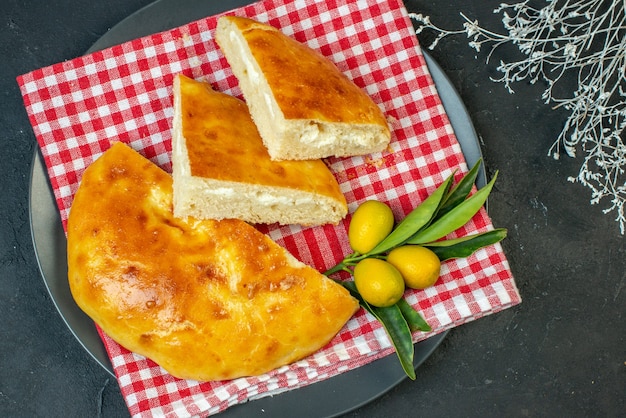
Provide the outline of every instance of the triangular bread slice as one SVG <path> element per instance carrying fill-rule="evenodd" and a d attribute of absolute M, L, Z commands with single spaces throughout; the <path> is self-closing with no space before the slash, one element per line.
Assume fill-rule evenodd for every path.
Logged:
<path fill-rule="evenodd" d="M 174 212 L 176 216 L 189 216 L 214 219 L 237 218 L 252 223 L 271 223 L 311 225 L 336 224 L 348 214 L 346 201 L 334 176 L 322 160 L 290 161 L 272 161 L 244 102 L 232 96 L 212 90 L 208 83 L 197 81 L 179 74 L 174 81 L 174 110 L 172 155 L 174 186 Z"/>
<path fill-rule="evenodd" d="M 323 158 L 330 156 L 346 156 L 361 155 L 384 150 L 390 142 L 390 130 L 384 115 L 376 103 L 329 60 L 318 52 L 284 34 L 272 26 L 246 18 L 233 16 L 222 16 L 218 21 L 215 38 L 237 78 L 244 97 L 271 157 L 278 160 Z"/>
<path fill-rule="evenodd" d="M 326 345 L 358 308 L 358 302 L 340 285 L 299 261 L 283 248 L 248 224 L 239 220 L 203 220 L 175 218 L 172 212 L 172 179 L 168 174 L 127 146 L 117 142 L 85 170 L 72 205 L 67 226 L 68 274 L 70 289 L 77 304 L 114 340 L 127 349 L 152 359 L 175 377 L 209 381 L 261 374 L 309 355 Z"/>

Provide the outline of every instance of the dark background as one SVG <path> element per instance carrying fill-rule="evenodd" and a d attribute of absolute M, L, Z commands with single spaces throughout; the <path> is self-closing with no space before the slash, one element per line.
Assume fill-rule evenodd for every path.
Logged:
<path fill-rule="evenodd" d="M 488 206 L 495 226 L 508 228 L 510 234 L 503 244 L 524 301 L 521 305 L 454 329 L 430 358 L 417 370 L 417 381 L 405 381 L 375 401 L 346 415 L 350 417 L 423 416 L 427 417 L 624 416 L 626 387 L 625 299 L 626 263 L 624 239 L 612 214 L 601 213 L 606 202 L 591 207 L 589 189 L 567 182 L 567 177 L 577 175 L 582 160 L 564 157 L 557 161 L 546 155 L 568 115 L 562 110 L 552 110 L 540 100 L 543 85 L 518 84 L 514 95 L 507 93 L 503 85 L 489 80 L 498 75 L 494 64 L 513 55 L 514 51 L 501 50 L 487 66 L 484 52 L 477 54 L 462 35 L 443 40 L 431 54 L 450 78 L 467 107 L 478 134 L 489 175 L 499 169 L 499 177 Z M 28 195 L 31 160 L 37 145 L 14 77 L 31 70 L 81 55 L 115 24 L 152 0 L 114 0 L 86 2 L 77 0 L 2 0 L 0 7 L 0 135 L 1 174 L 0 237 L 0 416 L 125 417 L 128 413 L 116 382 L 80 346 L 57 312 L 40 276 L 31 239 L 28 212 Z M 408 10 L 429 15 L 434 22 L 449 28 L 461 28 L 460 12 L 490 28 L 503 32 L 499 14 L 491 13 L 501 1 L 406 1 Z M 433 35 L 425 33 L 419 36 L 425 46 Z"/>

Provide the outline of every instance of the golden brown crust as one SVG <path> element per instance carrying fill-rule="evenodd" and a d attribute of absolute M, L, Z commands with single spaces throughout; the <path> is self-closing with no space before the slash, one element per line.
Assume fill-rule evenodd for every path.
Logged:
<path fill-rule="evenodd" d="M 244 102 L 232 96 L 212 90 L 209 84 L 191 79 L 179 74 L 178 79 L 182 112 L 182 132 L 185 139 L 191 172 L 193 176 L 212 179 L 237 182 L 252 185 L 284 187 L 327 196 L 345 204 L 345 199 L 334 177 L 322 160 L 282 161 L 272 161 Z"/>
<path fill-rule="evenodd" d="M 378 124 L 388 129 L 386 120 L 382 112 L 369 96 L 342 73 L 333 63 L 316 51 L 288 36 L 271 26 L 247 18 L 235 16 L 221 17 L 230 21 L 237 26 L 244 36 L 253 55 L 260 67 L 273 93 L 276 100 L 286 119 L 311 119 L 326 122 L 335 122 L 361 124 Z"/>
<path fill-rule="evenodd" d="M 78 305 L 112 338 L 128 349 L 152 359 L 176 377 L 208 381 L 260 374 L 302 358 L 321 348 L 331 339 L 358 308 L 358 303 L 341 287 L 315 270 L 300 263 L 266 236 L 244 222 L 236 220 L 215 221 L 183 220 L 174 218 L 172 212 L 172 181 L 170 176 L 125 145 L 118 142 L 86 170 L 74 199 L 68 222 L 68 275 L 71 292 Z"/>

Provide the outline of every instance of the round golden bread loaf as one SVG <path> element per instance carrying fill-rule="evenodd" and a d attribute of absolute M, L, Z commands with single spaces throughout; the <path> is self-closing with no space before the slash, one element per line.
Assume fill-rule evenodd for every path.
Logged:
<path fill-rule="evenodd" d="M 129 350 L 150 358 L 175 377 L 205 381 L 220 380 L 260 374 L 303 358 L 325 346 L 358 308 L 358 303 L 343 287 L 300 262 L 269 238 L 245 222 L 237 220 L 218 221 L 174 218 L 172 210 L 172 177 L 123 143 L 116 143 L 85 170 L 71 209 L 67 226 L 69 285 L 75 301 L 107 335 Z"/>

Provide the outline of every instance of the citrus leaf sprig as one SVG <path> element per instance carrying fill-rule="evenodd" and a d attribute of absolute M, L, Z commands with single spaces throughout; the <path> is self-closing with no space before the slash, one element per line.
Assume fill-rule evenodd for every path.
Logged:
<path fill-rule="evenodd" d="M 362 307 L 376 318 L 383 326 L 395 349 L 401 365 L 408 377 L 413 380 L 416 378 L 413 366 L 414 349 L 413 345 L 411 332 L 419 330 L 426 332 L 430 331 L 431 327 L 422 318 L 404 299 L 393 305 L 388 307 L 378 307 L 368 304 L 360 295 L 353 281 L 350 281 L 341 283 L 359 302 Z"/>
<path fill-rule="evenodd" d="M 482 161 L 480 158 L 456 185 L 452 187 L 454 173 L 447 178 L 436 190 L 415 208 L 379 243 L 371 250 L 363 254 L 355 252 L 347 256 L 339 263 L 325 272 L 328 277 L 342 270 L 353 275 L 354 267 L 364 258 L 378 258 L 385 259 L 388 252 L 403 245 L 419 245 L 430 248 L 441 261 L 468 256 L 481 248 L 497 243 L 506 237 L 507 231 L 502 228 L 454 239 L 440 240 L 444 237 L 469 222 L 485 203 L 497 177 L 497 172 L 487 185 L 470 196 Z M 382 308 L 368 304 L 360 295 L 353 281 L 336 280 L 343 286 L 357 299 L 362 307 L 371 314 L 382 324 L 394 347 L 403 369 L 409 378 L 415 380 L 415 372 L 413 366 L 414 348 L 412 340 L 412 332 L 420 331 L 427 332 L 432 329 L 418 312 L 402 298 L 394 305 Z"/>

